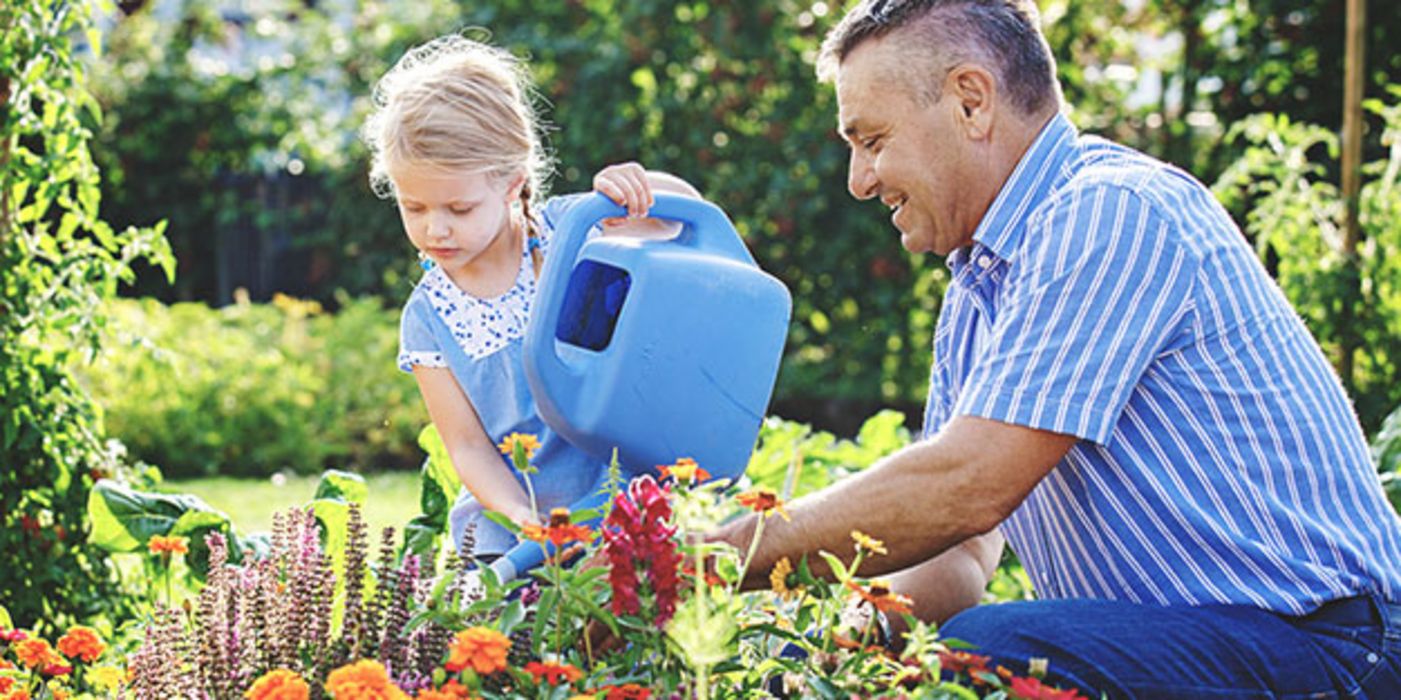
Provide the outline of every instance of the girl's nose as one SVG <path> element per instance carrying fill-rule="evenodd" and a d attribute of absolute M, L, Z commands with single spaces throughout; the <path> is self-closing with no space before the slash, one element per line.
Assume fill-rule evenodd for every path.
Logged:
<path fill-rule="evenodd" d="M 451 236 L 451 228 L 445 217 L 435 214 L 430 214 L 426 226 L 426 232 L 429 238 L 436 239 L 442 239 Z"/>

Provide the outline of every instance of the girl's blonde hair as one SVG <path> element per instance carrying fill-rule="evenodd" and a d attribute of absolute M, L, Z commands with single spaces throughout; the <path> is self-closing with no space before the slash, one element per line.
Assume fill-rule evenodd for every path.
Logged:
<path fill-rule="evenodd" d="M 521 197 L 528 222 L 532 199 L 538 195 L 551 164 L 540 137 L 540 125 L 532 103 L 531 83 L 525 65 L 508 52 L 458 35 L 447 35 L 409 50 L 378 82 L 373 93 L 373 108 L 362 133 L 371 153 L 370 181 L 375 194 L 388 199 L 396 194 L 388 170 L 395 164 L 426 165 L 451 171 L 483 172 L 495 177 L 525 176 Z"/>

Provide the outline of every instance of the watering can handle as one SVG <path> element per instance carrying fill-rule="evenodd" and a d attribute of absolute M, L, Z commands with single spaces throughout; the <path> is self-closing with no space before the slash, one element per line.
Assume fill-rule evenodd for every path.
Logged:
<path fill-rule="evenodd" d="M 563 407 L 574 406 L 579 379 L 558 355 L 553 340 L 563 304 L 569 276 L 592 227 L 605 218 L 626 216 L 626 210 L 603 195 L 595 192 L 568 210 L 556 227 L 541 275 L 535 310 L 529 322 L 523 348 L 527 358 L 525 366 L 535 385 L 552 387 L 553 395 L 535 395 L 535 399 L 543 414 L 564 415 Z M 648 216 L 681 222 L 685 225 L 676 240 L 677 244 L 707 251 L 749 266 L 757 265 L 727 216 L 720 208 L 706 201 L 677 195 L 658 193 Z"/>

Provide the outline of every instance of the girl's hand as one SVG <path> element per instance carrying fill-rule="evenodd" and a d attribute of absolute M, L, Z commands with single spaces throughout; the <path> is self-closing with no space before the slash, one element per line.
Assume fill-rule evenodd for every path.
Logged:
<path fill-rule="evenodd" d="M 635 161 L 608 166 L 595 175 L 593 182 L 594 191 L 601 193 L 616 203 L 626 207 L 629 218 L 639 218 L 646 217 L 648 211 L 655 202 L 647 171 Z"/>

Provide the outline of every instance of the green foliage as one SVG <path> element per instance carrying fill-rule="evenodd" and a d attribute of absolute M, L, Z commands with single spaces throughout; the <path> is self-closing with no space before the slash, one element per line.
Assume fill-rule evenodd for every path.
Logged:
<path fill-rule="evenodd" d="M 193 302 L 165 306 L 154 300 L 122 300 L 111 303 L 114 343 L 83 373 L 94 395 L 104 405 L 110 431 L 124 440 L 135 457 L 161 466 L 168 476 L 229 475 L 262 476 L 281 470 L 315 474 L 325 468 L 405 468 L 415 463 L 414 435 L 427 419 L 412 378 L 396 369 L 397 317 L 372 299 L 344 300 L 338 314 L 323 313 L 318 304 L 279 297 L 271 305 L 240 303 L 217 310 Z"/>
<path fill-rule="evenodd" d="M 1351 375 L 1342 377 L 1366 429 L 1373 432 L 1387 413 L 1401 402 L 1401 338 L 1394 330 L 1401 326 L 1401 269 L 1395 262 L 1401 254 L 1401 228 L 1395 224 L 1401 214 L 1401 102 L 1401 87 L 1392 87 L 1393 104 L 1370 100 L 1366 106 L 1386 124 L 1381 139 L 1388 149 L 1385 157 L 1364 164 L 1364 182 L 1360 195 L 1361 244 L 1354 255 L 1344 250 L 1343 232 L 1345 209 L 1338 190 L 1327 177 L 1336 167 L 1338 143 L 1335 135 L 1319 126 L 1297 123 L 1285 116 L 1266 114 L 1245 119 L 1233 128 L 1229 137 L 1248 144 L 1243 156 L 1227 169 L 1215 186 L 1216 195 L 1233 211 L 1244 211 L 1245 230 L 1291 302 L 1338 367 L 1345 367 L 1343 348 L 1358 347 Z"/>
<path fill-rule="evenodd" d="M 86 91 L 84 68 L 73 60 L 72 36 L 90 28 L 90 5 L 44 0 L 20 0 L 0 5 L 0 465 L 0 595 L 19 625 L 62 624 L 122 606 L 115 579 L 104 553 L 84 542 L 87 528 L 83 518 L 89 488 L 98 477 L 121 469 L 119 445 L 107 445 L 99 411 L 73 377 L 73 365 L 88 360 L 100 347 L 101 301 L 114 295 L 119 282 L 131 280 L 131 262 L 142 258 L 170 272 L 173 262 L 159 228 L 116 231 L 99 217 L 99 174 L 88 152 L 91 129 L 101 112 Z"/>
<path fill-rule="evenodd" d="M 878 459 L 910 443 L 910 433 L 903 427 L 904 415 L 887 409 L 865 420 L 854 440 L 839 440 L 829 432 L 815 431 L 807 424 L 771 417 L 764 422 L 745 474 L 755 484 L 795 497 L 819 490 L 847 475 L 867 468 Z"/>

